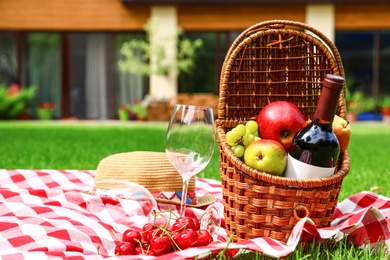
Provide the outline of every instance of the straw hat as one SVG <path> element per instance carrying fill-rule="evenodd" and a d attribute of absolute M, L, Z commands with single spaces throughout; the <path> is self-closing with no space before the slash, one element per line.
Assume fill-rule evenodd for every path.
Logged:
<path fill-rule="evenodd" d="M 120 153 L 111 155 L 101 160 L 98 165 L 95 177 L 95 183 L 104 180 L 117 180 L 133 182 L 143 186 L 151 192 L 158 202 L 173 204 L 180 204 L 183 183 L 181 175 L 175 170 L 169 161 L 165 153 L 161 152 L 143 151 Z M 211 195 L 197 196 L 195 192 L 196 184 L 196 178 L 192 177 L 189 183 L 187 201 L 187 206 L 198 207 L 202 207 L 215 202 L 215 197 Z"/>

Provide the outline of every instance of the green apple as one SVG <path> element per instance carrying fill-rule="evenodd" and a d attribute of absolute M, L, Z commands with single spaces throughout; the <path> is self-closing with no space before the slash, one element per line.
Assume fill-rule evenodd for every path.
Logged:
<path fill-rule="evenodd" d="M 251 143 L 246 149 L 244 155 L 244 160 L 245 164 L 260 171 L 275 175 L 283 175 L 284 172 L 287 165 L 287 154 L 282 144 L 277 141 L 268 139 L 260 139 Z"/>

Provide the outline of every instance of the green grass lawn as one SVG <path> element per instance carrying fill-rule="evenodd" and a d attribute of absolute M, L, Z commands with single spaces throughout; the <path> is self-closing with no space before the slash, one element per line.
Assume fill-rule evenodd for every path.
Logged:
<path fill-rule="evenodd" d="M 55 121 L 51 122 L 31 121 L 27 122 L 19 121 L 0 121 L 0 128 L 1 143 L 0 148 L 0 168 L 11 169 L 96 169 L 99 161 L 110 154 L 133 151 L 157 151 L 164 152 L 164 141 L 167 125 L 166 123 L 122 123 L 118 121 L 111 123 L 105 121 L 86 123 Z M 344 181 L 340 194 L 340 200 L 358 192 L 372 189 L 379 194 L 390 197 L 390 125 L 363 123 L 351 124 L 352 136 L 349 148 L 351 160 L 351 169 Z M 220 180 L 219 171 L 218 147 L 216 145 L 213 157 L 209 165 L 197 176 Z"/>
<path fill-rule="evenodd" d="M 103 122 L 91 123 L 57 122 L 53 123 L 47 122 L 14 122 L 0 121 L 0 135 L 2 139 L 0 147 L 0 168 L 11 169 L 82 169 L 87 170 L 96 169 L 99 161 L 109 155 L 116 153 L 135 151 L 154 151 L 165 152 L 165 136 L 167 127 L 167 123 L 127 123 L 113 122 L 112 124 Z M 219 180 L 219 154 L 216 142 L 215 150 L 212 160 L 205 170 L 197 176 L 210 178 Z"/>
<path fill-rule="evenodd" d="M 363 190 L 372 190 L 379 194 L 390 197 L 390 125 L 373 123 L 356 123 L 351 125 L 352 133 L 350 144 L 348 149 L 350 153 L 351 167 L 350 172 L 344 180 L 340 195 L 340 199 L 343 199 L 351 195 L 359 192 Z"/>
<path fill-rule="evenodd" d="M 164 141 L 167 125 L 166 123 L 133 123 L 116 121 L 112 122 L 76 122 L 54 121 L 50 122 L 34 121 L 0 121 L 0 168 L 9 169 L 80 169 L 87 170 L 96 169 L 100 160 L 107 156 L 115 153 L 135 151 L 157 151 L 164 152 Z M 372 190 L 379 194 L 390 197 L 390 125 L 374 123 L 355 123 L 351 125 L 352 131 L 352 136 L 349 148 L 351 160 L 351 169 L 344 181 L 339 197 L 340 201 L 355 193 L 365 190 Z M 355 249 L 349 243 L 339 243 L 335 246 L 323 244 L 319 247 L 311 245 L 305 247 L 301 245 L 299 249 L 287 258 L 289 259 L 383 259 L 383 253 L 376 255 L 370 250 Z M 210 163 L 203 172 L 197 176 L 219 180 L 219 154 L 217 144 L 214 155 Z"/>

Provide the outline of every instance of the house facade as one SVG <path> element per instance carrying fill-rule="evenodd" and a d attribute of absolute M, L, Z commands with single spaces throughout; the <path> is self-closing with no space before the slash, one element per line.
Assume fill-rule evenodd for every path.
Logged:
<path fill-rule="evenodd" d="M 157 99 L 170 100 L 178 93 L 189 93 L 204 92 L 218 94 L 219 75 L 226 52 L 238 34 L 253 24 L 267 20 L 280 19 L 304 22 L 322 32 L 336 44 L 343 60 L 347 78 L 352 90 L 361 90 L 377 99 L 386 94 L 390 94 L 390 16 L 390 1 L 380 0 L 289 0 L 155 0 L 14 0 L 12 1 L 0 1 L 0 42 L 1 68 L 8 71 L 9 78 L 3 75 L 3 81 L 16 80 L 24 87 L 34 84 L 38 87 L 35 103 L 50 101 L 56 103 L 56 118 L 76 116 L 87 119 L 100 119 L 117 118 L 117 108 L 122 104 L 133 104 L 143 99 L 148 93 Z M 196 60 L 197 67 L 191 75 L 145 76 L 120 71 L 117 65 L 122 44 L 130 39 L 145 37 L 144 26 L 150 20 L 158 21 L 159 28 L 151 38 L 158 40 L 168 35 L 175 34 L 180 27 L 187 37 L 194 39 L 200 38 L 203 42 L 203 47 Z M 168 51 L 172 46 L 164 45 Z"/>

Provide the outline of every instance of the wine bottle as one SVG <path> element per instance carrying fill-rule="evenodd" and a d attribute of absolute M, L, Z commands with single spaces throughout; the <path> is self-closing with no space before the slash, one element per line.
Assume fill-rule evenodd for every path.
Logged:
<path fill-rule="evenodd" d="M 334 174 L 340 151 L 339 143 L 337 138 L 332 129 L 332 124 L 336 111 L 340 94 L 344 84 L 344 78 L 329 73 L 324 79 L 323 84 L 312 122 L 294 135 L 292 146 L 288 153 L 288 161 L 285 176 L 291 178 L 315 178 L 326 177 Z"/>

